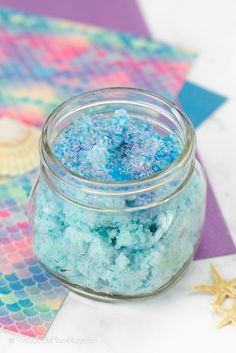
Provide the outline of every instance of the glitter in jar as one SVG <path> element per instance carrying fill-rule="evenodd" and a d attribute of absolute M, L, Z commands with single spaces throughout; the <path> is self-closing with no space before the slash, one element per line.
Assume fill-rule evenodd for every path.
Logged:
<path fill-rule="evenodd" d="M 130 118 L 125 110 L 117 110 L 112 118 L 105 118 L 102 116 L 96 116 L 92 118 L 85 116 L 77 120 L 68 126 L 59 136 L 56 140 L 53 147 L 53 151 L 58 160 L 66 167 L 72 171 L 87 178 L 106 181 L 127 181 L 145 178 L 157 173 L 166 168 L 178 157 L 181 151 L 181 143 L 175 134 L 162 135 L 156 131 L 151 123 L 137 119 Z"/>

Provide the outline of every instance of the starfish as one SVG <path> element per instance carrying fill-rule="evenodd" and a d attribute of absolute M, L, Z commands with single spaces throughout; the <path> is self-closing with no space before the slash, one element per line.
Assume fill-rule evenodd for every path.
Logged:
<path fill-rule="evenodd" d="M 235 298 L 233 304 L 231 308 L 224 308 L 219 305 L 213 305 L 213 308 L 218 312 L 225 315 L 225 317 L 217 326 L 217 328 L 220 328 L 230 323 L 233 323 L 236 327 L 236 301 Z"/>
<path fill-rule="evenodd" d="M 216 294 L 216 298 L 214 304 L 215 305 L 220 305 L 224 301 L 226 297 L 230 297 L 232 298 L 236 297 L 236 278 L 233 279 L 228 281 L 225 281 L 221 276 L 213 265 L 211 265 L 211 269 L 212 273 L 215 283 L 211 285 L 200 285 L 194 286 L 194 288 L 200 291 Z"/>

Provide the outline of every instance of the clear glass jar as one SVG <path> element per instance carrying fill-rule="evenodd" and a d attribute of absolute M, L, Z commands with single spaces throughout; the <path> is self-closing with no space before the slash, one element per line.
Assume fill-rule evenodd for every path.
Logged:
<path fill-rule="evenodd" d="M 28 211 L 33 238 L 33 249 L 40 263 L 53 275 L 69 288 L 78 293 L 94 297 L 117 298 L 130 298 L 146 296 L 158 292 L 174 281 L 182 272 L 192 259 L 199 242 L 201 229 L 204 221 L 206 197 L 206 181 L 199 162 L 195 158 L 195 134 L 192 124 L 183 112 L 169 101 L 150 92 L 129 88 L 109 88 L 89 92 L 73 98 L 61 105 L 49 116 L 43 128 L 40 145 L 41 159 L 41 173 L 30 198 Z M 164 135 L 174 131 L 178 136 L 182 145 L 182 151 L 179 157 L 167 168 L 147 178 L 125 182 L 108 182 L 89 179 L 70 171 L 58 161 L 52 151 L 52 146 L 55 139 L 73 120 L 79 119 L 82 113 L 92 115 L 102 113 L 104 119 L 120 108 L 125 109 L 131 117 L 149 121 L 158 132 Z"/>

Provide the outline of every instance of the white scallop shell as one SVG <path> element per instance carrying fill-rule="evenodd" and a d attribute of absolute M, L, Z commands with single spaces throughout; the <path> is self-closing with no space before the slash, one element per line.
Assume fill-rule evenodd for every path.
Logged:
<path fill-rule="evenodd" d="M 20 175 L 35 168 L 39 165 L 39 158 L 38 145 L 40 134 L 40 130 L 35 127 L 4 117 L 0 119 L 0 176 L 9 176 Z"/>

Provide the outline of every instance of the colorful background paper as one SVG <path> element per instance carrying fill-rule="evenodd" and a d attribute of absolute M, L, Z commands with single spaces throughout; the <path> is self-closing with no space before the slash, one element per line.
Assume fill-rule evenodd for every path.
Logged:
<path fill-rule="evenodd" d="M 182 109 L 188 114 L 196 128 L 202 123 L 222 104 L 226 101 L 226 97 L 223 96 L 208 90 L 197 85 L 187 81 L 184 85 L 180 92 L 178 96 L 177 102 L 181 105 Z"/>
<path fill-rule="evenodd" d="M 35 259 L 31 249 L 31 239 L 25 213 L 25 206 L 28 199 L 32 184 L 32 180 L 36 177 L 36 172 L 32 172 L 27 175 L 17 178 L 9 178 L 6 183 L 4 180 L 0 181 L 0 327 L 27 335 L 40 337 L 44 335 L 56 314 L 64 298 L 67 291 L 55 280 L 45 272 Z"/>
<path fill-rule="evenodd" d="M 116 86 L 133 86 L 152 90 L 171 99 L 175 98 L 180 89 L 189 70 L 194 55 L 181 49 L 170 46 L 137 36 L 103 30 L 95 27 L 63 21 L 51 20 L 41 17 L 25 15 L 18 12 L 2 9 L 0 13 L 1 17 L 0 28 L 0 39 L 1 43 L 0 62 L 1 67 L 0 76 L 2 87 L 0 94 L 1 101 L 0 110 L 0 116 L 5 116 L 22 120 L 35 125 L 41 125 L 45 118 L 56 105 L 68 98 L 81 92 L 99 87 Z"/>

